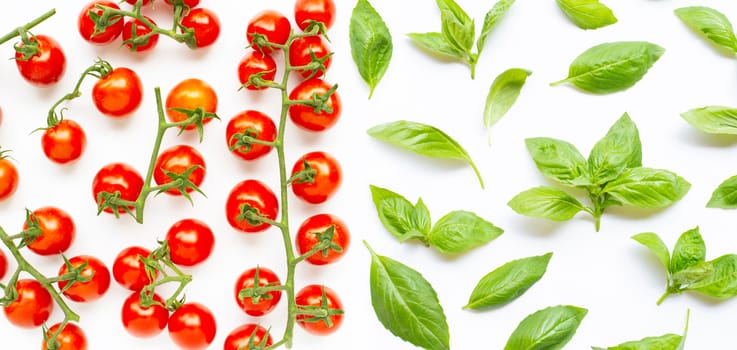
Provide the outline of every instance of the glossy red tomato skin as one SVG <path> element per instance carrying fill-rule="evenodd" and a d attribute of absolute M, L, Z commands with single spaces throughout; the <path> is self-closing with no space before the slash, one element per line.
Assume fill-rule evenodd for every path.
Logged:
<path fill-rule="evenodd" d="M 87 262 L 87 266 L 83 268 L 81 275 L 84 277 L 91 277 L 90 281 L 73 283 L 63 294 L 71 300 L 79 302 L 88 302 L 96 300 L 100 298 L 106 293 L 110 286 L 111 278 L 109 270 L 102 261 L 94 257 L 86 255 L 79 255 L 68 260 L 75 269 Z M 60 276 L 70 271 L 64 263 L 59 270 L 58 276 Z M 60 290 L 64 289 L 69 281 L 59 281 L 58 284 Z"/>
<path fill-rule="evenodd" d="M 304 254 L 310 251 L 316 245 L 320 242 L 318 235 L 323 233 L 331 227 L 334 227 L 332 242 L 343 249 L 339 252 L 333 249 L 327 249 L 327 256 L 320 251 L 306 258 L 307 261 L 315 265 L 323 265 L 332 263 L 338 260 L 344 256 L 348 249 L 350 244 L 350 233 L 345 223 L 339 217 L 329 214 L 318 214 L 310 217 L 301 224 L 296 235 L 295 241 L 299 254 Z"/>
<path fill-rule="evenodd" d="M 103 11 L 96 6 L 97 5 L 103 6 L 115 9 L 120 9 L 118 5 L 112 1 L 100 0 L 89 2 L 84 8 L 83 8 L 78 17 L 78 30 L 82 38 L 88 42 L 97 45 L 104 45 L 109 44 L 119 37 L 123 29 L 124 23 L 123 18 L 119 18 L 115 23 L 107 27 L 103 32 L 95 34 L 95 23 L 90 16 L 90 11 L 98 15 L 102 14 Z"/>
<path fill-rule="evenodd" d="M 7 259 L 4 253 L 0 249 L 0 280 L 2 280 L 7 272 L 7 268 L 8 264 Z"/>
<path fill-rule="evenodd" d="M 163 306 L 158 304 L 154 304 L 148 307 L 141 306 L 140 292 L 133 292 L 124 302 L 121 311 L 121 320 L 124 327 L 128 333 L 136 337 L 143 338 L 153 337 L 159 334 L 166 328 L 169 317 L 169 311 Z M 153 294 L 153 300 L 163 304 L 165 302 L 163 298 L 157 294 Z"/>
<path fill-rule="evenodd" d="M 58 82 L 64 74 L 66 67 L 66 58 L 63 50 L 59 43 L 51 37 L 44 35 L 34 35 L 30 40 L 38 43 L 38 52 L 27 60 L 22 60 L 23 55 L 17 51 L 15 55 L 16 64 L 21 76 L 27 81 L 35 85 L 42 86 L 47 86 Z M 22 43 L 18 45 L 22 47 Z"/>
<path fill-rule="evenodd" d="M 17 169 L 13 163 L 6 158 L 0 158 L 0 201 L 4 200 L 8 198 L 14 194 L 17 188 L 19 180 L 19 175 Z"/>
<path fill-rule="evenodd" d="M 314 178 L 314 182 L 310 183 L 306 182 L 293 182 L 292 187 L 293 193 L 299 198 L 310 204 L 319 204 L 324 202 L 331 198 L 341 185 L 342 181 L 342 171 L 340 165 L 334 157 L 327 153 L 318 151 L 308 153 L 301 157 L 294 165 L 292 171 L 292 176 L 305 169 L 304 162 L 316 171 Z"/>
<path fill-rule="evenodd" d="M 309 24 L 309 20 L 312 20 L 323 23 L 327 29 L 331 28 L 335 21 L 336 7 L 333 0 L 297 0 L 294 7 L 295 19 L 297 24 L 300 29 L 305 30 Z"/>
<path fill-rule="evenodd" d="M 274 81 L 276 74 L 277 67 L 273 58 L 269 55 L 256 50 L 249 50 L 239 63 L 238 68 L 238 76 L 239 80 L 242 85 L 247 83 L 251 76 L 263 72 L 261 78 L 266 81 Z M 244 86 L 250 90 L 264 90 L 268 88 L 265 86 L 257 87 L 251 84 Z"/>
<path fill-rule="evenodd" d="M 109 75 L 97 81 L 93 86 L 92 95 L 93 101 L 98 110 L 104 114 L 111 117 L 124 117 L 129 115 L 138 109 L 142 101 L 143 93 L 143 85 L 137 73 L 129 68 L 119 67 L 114 69 Z"/>
<path fill-rule="evenodd" d="M 239 298 L 240 291 L 247 288 L 253 288 L 257 283 L 255 277 L 257 268 L 259 273 L 258 284 L 259 288 L 269 285 L 281 285 L 279 278 L 273 270 L 262 267 L 247 269 L 241 274 L 235 284 L 234 293 L 236 301 L 240 308 L 248 315 L 257 317 L 266 315 L 272 311 L 277 305 L 280 300 L 282 294 L 280 290 L 268 292 L 269 299 L 262 297 L 259 302 L 254 304 L 252 298 L 248 297 L 241 301 Z"/>
<path fill-rule="evenodd" d="M 182 81 L 173 87 L 168 94 L 165 103 L 166 114 L 170 122 L 180 122 L 185 120 L 189 117 L 184 113 L 177 111 L 171 109 L 178 108 L 192 110 L 201 107 L 205 112 L 212 113 L 217 113 L 218 99 L 215 90 L 207 83 L 200 79 L 194 78 L 190 78 Z M 194 130 L 197 126 L 193 124 L 186 126 L 184 130 Z M 212 118 L 203 119 L 203 125 L 210 122 Z"/>
<path fill-rule="evenodd" d="M 216 333 L 216 321 L 211 311 L 206 307 L 199 303 L 190 302 L 184 304 L 171 314 L 168 324 L 168 330 L 170 337 L 181 349 L 194 350 L 205 349 L 211 344 L 215 337 Z"/>
<path fill-rule="evenodd" d="M 137 292 L 150 283 L 151 281 L 146 272 L 144 264 L 140 257 L 148 257 L 151 253 L 148 249 L 138 246 L 132 246 L 124 249 L 116 256 L 112 268 L 113 277 L 116 282 L 123 287 L 132 291 Z"/>
<path fill-rule="evenodd" d="M 191 8 L 193 8 L 197 6 L 199 4 L 200 0 L 182 0 L 183 4 Z M 171 0 L 167 0 L 165 1 L 168 5 L 172 5 L 173 3 L 173 1 Z"/>
<path fill-rule="evenodd" d="M 303 287 L 295 296 L 295 301 L 298 306 L 313 306 L 320 307 L 323 302 L 323 288 L 324 290 L 328 309 L 343 310 L 342 302 L 337 295 L 331 288 L 314 284 Z M 305 315 L 296 315 L 297 324 L 310 333 L 316 335 L 327 335 L 333 333 L 341 326 L 343 319 L 343 314 L 336 314 L 329 316 L 333 326 L 329 328 L 324 321 L 312 322 L 305 322 L 304 319 L 309 317 Z"/>
<path fill-rule="evenodd" d="M 63 253 L 68 250 L 75 238 L 76 234 L 76 226 L 71 216 L 66 212 L 59 208 L 50 206 L 40 208 L 33 211 L 33 216 L 35 216 L 37 223 L 43 233 L 27 246 L 32 251 L 37 254 L 44 256 L 55 255 Z M 28 224 L 24 222 L 23 229 L 28 229 Z"/>
<path fill-rule="evenodd" d="M 294 39 L 289 48 L 290 64 L 294 66 L 304 66 L 312 62 L 312 55 L 319 59 L 323 58 L 331 53 L 330 49 L 324 39 L 319 36 L 308 36 Z M 323 76 L 324 72 L 321 70 L 315 70 L 303 69 L 297 71 L 302 77 L 306 78 L 311 75 L 318 78 Z M 326 70 L 331 66 L 332 56 L 328 56 L 322 64 L 323 64 Z"/>
<path fill-rule="evenodd" d="M 136 52 L 144 52 L 152 49 L 157 45 L 159 38 L 159 33 L 150 36 L 145 44 L 135 46 L 131 43 L 126 41 L 136 37 L 140 37 L 152 32 L 152 30 L 141 21 L 137 19 L 132 19 L 130 20 L 126 20 L 122 32 L 122 39 L 130 50 Z M 143 16 L 154 25 L 157 25 L 152 19 L 147 16 Z"/>
<path fill-rule="evenodd" d="M 254 16 L 248 23 L 246 34 L 248 42 L 253 44 L 254 34 L 259 34 L 264 36 L 269 43 L 284 45 L 288 39 L 291 29 L 291 25 L 289 21 L 284 15 L 277 11 L 271 10 L 265 10 Z M 253 45 L 254 50 L 255 49 L 266 53 L 270 53 L 279 49 L 268 47 L 259 48 Z"/>
<path fill-rule="evenodd" d="M 60 345 L 56 350 L 88 350 L 88 345 L 86 335 L 82 329 L 74 323 L 71 322 L 66 324 L 59 334 L 56 336 L 56 340 Z M 58 323 L 50 327 L 45 336 L 50 337 L 60 328 L 61 324 L 62 323 Z M 47 345 L 45 341 L 42 341 L 42 349 L 47 350 Z"/>
<path fill-rule="evenodd" d="M 297 104 L 291 105 L 288 110 L 290 118 L 295 125 L 304 130 L 314 132 L 319 132 L 324 131 L 332 127 L 338 120 L 342 111 L 342 103 L 338 93 L 334 91 L 325 103 L 332 109 L 331 113 L 323 110 L 316 114 L 314 107 Z M 312 100 L 314 94 L 320 95 L 324 95 L 331 89 L 331 85 L 324 81 L 318 78 L 313 78 L 304 81 L 297 86 L 291 91 L 289 96 L 290 100 Z"/>
<path fill-rule="evenodd" d="M 247 134 L 259 140 L 271 142 L 275 141 L 277 137 L 277 128 L 273 120 L 263 113 L 253 110 L 246 110 L 233 117 L 228 123 L 226 130 L 226 141 L 230 149 L 238 143 L 238 134 Z M 250 147 L 243 146 L 230 150 L 233 154 L 244 160 L 249 161 L 257 159 L 266 155 L 271 151 L 273 147 L 260 144 L 251 144 Z"/>
<path fill-rule="evenodd" d="M 166 239 L 168 243 L 172 262 L 178 265 L 185 266 L 193 266 L 199 264 L 207 259 L 210 255 L 214 247 L 215 240 L 213 232 L 207 224 L 197 219 L 189 218 L 178 221 L 171 226 L 166 235 Z"/>
<path fill-rule="evenodd" d="M 196 166 L 197 168 L 192 171 L 188 177 L 189 181 L 198 187 L 202 184 L 206 174 L 206 165 L 204 159 L 199 151 L 192 147 L 187 145 L 175 145 L 161 152 L 157 158 L 154 169 L 153 177 L 157 185 L 161 185 L 169 183 L 173 180 L 164 171 L 181 174 L 191 167 Z M 182 195 L 178 189 L 174 188 L 165 192 L 172 195 Z M 193 188 L 187 188 L 186 192 L 191 193 Z"/>
<path fill-rule="evenodd" d="M 124 200 L 135 201 L 139 195 L 143 187 L 144 182 L 142 177 L 135 169 L 128 165 L 123 163 L 112 163 L 101 168 L 95 176 L 92 184 L 93 198 L 97 203 L 97 197 L 100 192 L 107 192 L 111 193 L 120 192 L 120 198 Z M 122 207 L 118 209 L 118 213 L 125 213 L 125 209 Z M 114 211 L 110 208 L 103 209 L 110 214 Z M 132 206 L 128 209 L 134 210 Z"/>
<path fill-rule="evenodd" d="M 124 0 L 128 3 L 132 5 L 135 5 L 138 0 Z M 150 3 L 150 0 L 143 0 L 142 5 L 146 5 Z"/>
<path fill-rule="evenodd" d="M 211 10 L 204 8 L 194 8 L 189 11 L 187 15 L 182 18 L 182 26 L 193 29 L 197 48 L 203 48 L 212 45 L 219 37 L 221 25 L 218 16 Z"/>
<path fill-rule="evenodd" d="M 273 340 L 270 334 L 267 336 L 267 330 L 262 326 L 255 324 L 245 324 L 231 331 L 225 340 L 223 350 L 237 350 L 248 349 L 249 344 L 252 340 L 252 345 L 266 347 L 273 345 Z"/>
<path fill-rule="evenodd" d="M 55 126 L 45 130 L 42 136 L 41 141 L 43 151 L 47 158 L 56 163 L 61 164 L 72 163 L 80 158 L 86 147 L 86 135 L 80 125 L 74 121 L 69 119 L 64 119 Z"/>
<path fill-rule="evenodd" d="M 226 203 L 226 213 L 227 219 L 231 226 L 236 229 L 246 233 L 254 233 L 263 231 L 271 226 L 267 223 L 261 223 L 257 225 L 252 225 L 246 220 L 238 220 L 238 217 L 241 213 L 241 206 L 247 204 L 258 210 L 260 214 L 271 220 L 275 220 L 278 213 L 279 204 L 276 195 L 267 185 L 260 181 L 252 179 L 248 179 L 236 184 L 229 194 Z"/>
<path fill-rule="evenodd" d="M 54 304 L 50 294 L 38 281 L 31 279 L 19 279 L 16 283 L 16 290 L 18 294 L 18 298 L 3 309 L 8 321 L 15 326 L 23 328 L 32 328 L 39 327 L 47 321 L 52 313 Z"/>

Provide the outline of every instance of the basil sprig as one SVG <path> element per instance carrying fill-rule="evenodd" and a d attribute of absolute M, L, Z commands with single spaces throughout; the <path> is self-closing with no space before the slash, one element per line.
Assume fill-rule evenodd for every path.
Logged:
<path fill-rule="evenodd" d="M 508 340 L 503 350 L 557 350 L 561 349 L 571 340 L 583 319 L 587 313 L 586 309 L 574 306 L 562 305 L 543 309 L 531 314 L 521 321 Z"/>
<path fill-rule="evenodd" d="M 352 56 L 362 78 L 370 87 L 369 98 L 370 100 L 375 88 L 387 70 L 392 56 L 393 47 L 391 35 L 388 28 L 379 14 L 371 5 L 367 0 L 358 0 L 356 7 L 353 10 L 350 21 L 349 36 Z"/>
<path fill-rule="evenodd" d="M 603 4 L 598 0 L 556 0 L 559 7 L 568 19 L 577 26 L 582 29 L 596 29 L 616 23 L 617 19 L 610 8 Z"/>

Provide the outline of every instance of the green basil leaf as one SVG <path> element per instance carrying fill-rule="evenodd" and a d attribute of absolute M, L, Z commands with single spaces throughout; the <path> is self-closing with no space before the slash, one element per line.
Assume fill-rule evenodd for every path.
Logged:
<path fill-rule="evenodd" d="M 626 112 L 614 124 L 602 139 L 598 141 L 592 149 L 589 156 L 588 161 L 589 168 L 592 181 L 597 184 L 603 184 L 612 180 L 618 177 L 628 168 L 636 168 L 642 166 L 642 154 L 641 143 L 638 130 L 635 124 Z"/>
<path fill-rule="evenodd" d="M 731 298 L 737 295 L 737 255 L 733 254 L 726 254 L 709 262 L 714 267 L 710 276 L 688 286 L 686 289 L 695 290 L 710 296 L 721 299 Z"/>
<path fill-rule="evenodd" d="M 538 137 L 525 139 L 526 146 L 536 165 L 540 172 L 545 176 L 566 185 L 587 185 L 589 182 L 588 167 L 585 159 L 575 146 L 565 141 L 549 138 Z"/>
<path fill-rule="evenodd" d="M 563 348 L 570 340 L 574 335 L 581 322 L 587 313 L 586 309 L 573 306 L 555 306 L 538 311 L 526 317 L 517 327 L 510 337 L 503 350 L 558 350 Z"/>
<path fill-rule="evenodd" d="M 364 242 L 371 254 L 372 258 L 370 273 L 370 286 L 372 305 L 377 317 L 384 327 L 396 336 L 414 345 L 427 349 L 450 350 L 449 342 L 450 336 L 446 318 L 435 291 L 429 282 L 418 272 L 410 267 L 388 257 L 378 255 Z"/>
<path fill-rule="evenodd" d="M 408 34 L 413 43 L 426 50 L 432 53 L 459 59 L 465 59 L 465 55 L 463 53 L 452 46 L 447 42 L 441 33 L 435 32 L 430 32 L 426 33 L 412 33 Z"/>
<path fill-rule="evenodd" d="M 350 39 L 351 53 L 354 61 L 362 78 L 370 86 L 369 100 L 371 97 L 375 88 L 384 75 L 388 68 L 392 55 L 393 47 L 391 35 L 388 28 L 379 14 L 371 5 L 367 0 L 358 0 L 356 6 L 353 10 L 350 21 L 349 35 Z"/>
<path fill-rule="evenodd" d="M 509 201 L 508 205 L 516 212 L 522 215 L 543 218 L 556 221 L 565 221 L 570 219 L 579 212 L 585 209 L 581 203 L 577 200 L 563 191 L 556 188 L 541 186 L 522 192 Z"/>
<path fill-rule="evenodd" d="M 524 293 L 543 277 L 553 253 L 548 253 L 544 255 L 528 257 L 511 261 L 506 263 L 484 276 L 477 284 L 472 292 L 467 305 L 463 308 L 478 310 L 500 305 L 508 303 L 516 299 Z"/>
<path fill-rule="evenodd" d="M 568 78 L 550 84 L 554 86 L 568 82 L 585 91 L 596 94 L 606 94 L 626 90 L 642 79 L 655 62 L 663 55 L 665 49 L 657 45 L 647 42 L 613 42 L 598 45 L 587 49 L 570 64 Z"/>
<path fill-rule="evenodd" d="M 594 347 L 593 349 L 612 350 L 677 350 L 678 347 L 682 339 L 682 336 L 674 334 L 666 334 L 658 337 L 647 337 L 637 341 L 629 341 L 613 347 L 603 348 L 598 348 Z"/>
<path fill-rule="evenodd" d="M 696 265 L 701 262 L 705 262 L 706 252 L 706 247 L 698 227 L 682 233 L 673 249 L 669 271 L 672 275 L 673 274 L 685 269 Z"/>
<path fill-rule="evenodd" d="M 511 68 L 497 76 L 490 87 L 487 97 L 484 110 L 484 126 L 488 129 L 504 116 L 516 101 L 527 78 L 532 72 L 524 69 L 516 68 Z"/>
<path fill-rule="evenodd" d="M 669 251 L 667 247 L 660 237 L 656 234 L 651 232 L 645 232 L 647 233 L 642 233 L 632 236 L 631 238 L 648 248 L 652 253 L 654 253 L 661 262 L 667 271 L 670 271 L 670 255 Z"/>
<path fill-rule="evenodd" d="M 413 206 L 406 198 L 390 190 L 372 185 L 370 185 L 371 195 L 380 220 L 385 228 L 394 236 L 403 241 L 410 238 L 422 238 L 430 232 L 430 221 L 429 212 L 420 199 L 417 206 Z"/>
<path fill-rule="evenodd" d="M 441 13 L 441 23 L 442 33 L 447 42 L 456 49 L 469 55 L 474 43 L 475 31 L 475 27 L 474 22 L 462 8 L 453 0 L 436 0 L 437 5 Z"/>
<path fill-rule="evenodd" d="M 627 170 L 616 179 L 606 184 L 603 191 L 619 202 L 629 205 L 642 208 L 662 208 L 671 205 L 682 198 L 686 194 L 690 188 L 690 183 L 673 172 L 666 170 L 647 168 L 633 168 Z"/>
<path fill-rule="evenodd" d="M 676 9 L 675 14 L 686 24 L 694 30 L 699 32 L 714 44 L 733 52 L 737 52 L 737 40 L 732 25 L 725 15 L 718 11 L 708 7 L 694 6 Z"/>
<path fill-rule="evenodd" d="M 426 235 L 430 232 L 432 225 L 431 218 L 429 210 L 423 201 L 422 198 L 418 198 L 413 210 L 412 221 L 415 224 L 419 231 Z"/>
<path fill-rule="evenodd" d="M 670 279 L 673 285 L 678 287 L 678 289 L 683 289 L 708 279 L 712 276 L 714 267 L 712 262 L 703 261 L 691 266 L 683 269 L 671 275 Z"/>
<path fill-rule="evenodd" d="M 714 134 L 722 134 L 737 135 L 737 108 L 718 106 L 709 106 L 690 110 L 681 114 L 681 117 L 694 127 L 704 132 Z"/>
<path fill-rule="evenodd" d="M 502 17 L 503 17 L 512 5 L 514 4 L 515 0 L 500 0 L 494 5 L 490 11 L 486 13 L 482 29 L 477 40 L 477 54 L 480 55 L 483 50 L 484 45 L 487 38 L 491 31 Z"/>
<path fill-rule="evenodd" d="M 482 188 L 484 187 L 483 180 L 476 166 L 467 152 L 460 144 L 438 128 L 428 125 L 420 123 L 408 121 L 397 121 L 375 126 L 368 130 L 369 135 L 379 140 L 383 141 L 424 156 L 439 158 L 455 159 L 464 161 L 472 167 Z"/>
<path fill-rule="evenodd" d="M 503 230 L 473 213 L 466 211 L 454 211 L 447 214 L 437 221 L 432 228 L 428 236 L 428 243 L 442 253 L 451 254 L 459 254 L 488 243 L 502 234 Z"/>
<path fill-rule="evenodd" d="M 713 192 L 711 197 L 707 204 L 707 207 L 712 208 L 717 208 L 730 209 L 737 208 L 737 175 L 735 175 L 722 182 Z"/>
<path fill-rule="evenodd" d="M 557 4 L 569 20 L 582 29 L 596 29 L 616 23 L 617 19 L 610 8 L 596 0 L 557 0 Z"/>

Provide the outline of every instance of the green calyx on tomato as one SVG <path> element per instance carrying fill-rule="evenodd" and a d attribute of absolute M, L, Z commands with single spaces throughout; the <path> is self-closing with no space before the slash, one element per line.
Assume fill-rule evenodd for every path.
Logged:
<path fill-rule="evenodd" d="M 155 249 L 146 257 L 141 256 L 140 258 L 150 282 L 140 289 L 140 305 L 144 307 L 148 307 L 152 305 L 159 305 L 164 307 L 170 311 L 174 311 L 184 304 L 185 298 L 183 294 L 185 288 L 192 280 L 192 276 L 183 272 L 172 260 L 171 250 L 167 241 L 158 241 L 159 247 Z M 156 288 L 163 285 L 172 283 L 178 286 L 175 290 L 163 303 L 155 299 Z M 164 276 L 159 279 L 158 276 Z"/>

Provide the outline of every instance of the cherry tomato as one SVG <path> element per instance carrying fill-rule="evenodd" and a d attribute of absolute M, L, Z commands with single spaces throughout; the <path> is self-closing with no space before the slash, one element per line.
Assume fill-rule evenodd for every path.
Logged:
<path fill-rule="evenodd" d="M 200 106 L 205 112 L 212 113 L 216 113 L 218 101 L 217 95 L 211 86 L 202 80 L 193 78 L 183 80 L 179 83 L 171 90 L 167 96 L 165 104 L 167 116 L 171 122 L 180 122 L 185 120 L 189 117 L 184 113 L 177 111 L 171 109 L 175 108 L 194 110 Z M 196 128 L 196 125 L 190 124 L 184 130 L 192 130 Z M 213 118 L 207 118 L 203 120 L 203 125 L 210 122 Z"/>
<path fill-rule="evenodd" d="M 106 115 L 113 117 L 122 117 L 130 114 L 137 110 L 142 101 L 143 91 L 143 86 L 139 77 L 135 72 L 130 69 L 123 67 L 114 68 L 110 74 L 96 82 L 93 87 L 92 94 L 93 101 L 99 111 Z"/>
<path fill-rule="evenodd" d="M 140 292 L 134 292 L 124 301 L 121 312 L 121 317 L 123 325 L 127 332 L 134 336 L 143 338 L 152 337 L 160 334 L 167 325 L 169 317 L 169 312 L 164 306 L 157 304 L 153 304 L 148 307 L 141 306 Z M 155 293 L 152 299 L 164 305 L 164 299 Z"/>
<path fill-rule="evenodd" d="M 327 56 L 324 60 L 322 63 L 326 70 L 330 67 L 332 60 L 332 56 L 328 56 L 331 52 L 324 40 L 319 36 L 310 36 L 306 37 L 303 37 L 293 40 L 289 48 L 290 64 L 294 66 L 304 66 L 310 64 L 313 60 L 312 56 L 314 55 L 316 59 L 322 59 Z M 315 77 L 320 77 L 324 75 L 323 70 L 319 69 L 316 70 L 306 69 L 296 71 L 303 77 L 306 78 L 310 76 Z"/>
<path fill-rule="evenodd" d="M 182 3 L 187 6 L 191 8 L 193 8 L 197 6 L 199 4 L 200 0 L 181 0 Z M 169 5 L 173 5 L 174 3 L 175 2 L 180 0 L 166 0 L 165 2 Z"/>
<path fill-rule="evenodd" d="M 256 324 L 245 324 L 233 330 L 226 338 L 224 344 L 224 350 L 235 350 L 259 348 L 265 348 L 271 346 L 273 342 L 271 335 L 267 335 L 267 330 L 261 326 Z"/>
<path fill-rule="evenodd" d="M 31 220 L 33 222 L 37 221 L 42 234 L 29 244 L 28 248 L 35 253 L 44 256 L 60 254 L 66 251 L 71 245 L 75 237 L 76 231 L 75 223 L 70 215 L 61 209 L 49 206 L 37 209 L 33 213 Z M 23 225 L 24 230 L 28 229 L 28 222 Z"/>
<path fill-rule="evenodd" d="M 216 322 L 214 317 L 209 309 L 203 305 L 198 303 L 185 303 L 172 313 L 168 323 L 168 330 L 171 338 L 180 348 L 190 350 L 205 349 L 211 344 L 215 337 L 216 333 Z"/>
<path fill-rule="evenodd" d="M 336 8 L 333 0 L 297 0 L 294 9 L 296 23 L 300 29 L 305 30 L 311 22 L 308 21 L 312 20 L 323 23 L 327 29 L 331 28 L 335 20 Z"/>
<path fill-rule="evenodd" d="M 9 322 L 16 326 L 24 328 L 34 328 L 42 325 L 48 320 L 53 310 L 53 301 L 49 292 L 37 281 L 33 279 L 19 279 L 16 283 L 17 299 L 4 308 L 4 312 Z"/>
<path fill-rule="evenodd" d="M 242 159 L 249 161 L 262 157 L 269 153 L 273 147 L 260 144 L 247 144 L 239 143 L 243 136 L 250 136 L 258 140 L 272 142 L 276 140 L 277 134 L 277 129 L 272 119 L 260 112 L 252 110 L 246 110 L 233 117 L 229 122 L 226 129 L 226 140 L 231 152 Z"/>
<path fill-rule="evenodd" d="M 277 67 L 274 59 L 270 56 L 259 51 L 253 50 L 249 50 L 249 51 L 240 62 L 238 68 L 238 75 L 240 83 L 250 90 L 263 90 L 268 88 L 265 86 L 258 87 L 248 82 L 251 76 L 256 74 L 263 73 L 260 78 L 266 81 L 274 81 Z"/>
<path fill-rule="evenodd" d="M 170 172 L 180 176 L 192 167 L 196 168 L 191 172 L 187 178 L 191 183 L 198 187 L 202 184 L 206 173 L 206 167 L 205 162 L 201 154 L 193 147 L 186 145 L 176 145 L 161 152 L 157 158 L 154 169 L 153 177 L 157 185 L 163 185 L 171 182 L 173 179 L 166 174 Z M 174 195 L 182 195 L 181 191 L 175 187 L 166 191 L 166 193 Z M 186 188 L 187 193 L 193 192 L 193 188 Z"/>
<path fill-rule="evenodd" d="M 44 153 L 48 159 L 60 164 L 64 164 L 72 162 L 78 159 L 86 148 L 86 136 L 80 125 L 72 120 L 68 119 L 63 119 L 59 124 L 45 130 L 42 136 L 41 142 Z"/>
<path fill-rule="evenodd" d="M 103 262 L 94 257 L 86 255 L 81 255 L 69 259 L 69 262 L 74 269 L 86 263 L 80 274 L 83 277 L 91 279 L 85 282 L 75 282 L 62 293 L 73 301 L 82 302 L 87 302 L 96 300 L 102 297 L 109 288 L 111 279 L 110 272 Z M 58 276 L 62 276 L 70 271 L 64 263 L 59 270 Z M 58 289 L 62 290 L 67 286 L 68 281 L 58 281 Z"/>
<path fill-rule="evenodd" d="M 38 46 L 38 52 L 32 56 L 27 60 L 22 60 L 24 55 L 17 51 L 15 55 L 17 68 L 24 79 L 35 85 L 46 86 L 53 84 L 60 80 L 65 71 L 66 65 L 66 60 L 65 55 L 59 43 L 50 37 L 45 35 L 36 35 L 30 38 L 30 42 L 36 42 Z M 23 43 L 19 43 L 19 48 L 25 47 Z"/>
<path fill-rule="evenodd" d="M 93 197 L 97 203 L 100 192 L 106 192 L 111 193 L 120 192 L 120 198 L 129 201 L 135 201 L 139 195 L 143 187 L 144 182 L 142 177 L 135 169 L 124 163 L 112 163 L 101 168 L 95 176 L 92 185 Z M 125 209 L 122 207 L 118 208 L 118 213 L 125 213 Z M 106 206 L 105 211 L 111 213 L 114 211 Z M 130 211 L 134 209 L 134 206 L 129 206 Z"/>
<path fill-rule="evenodd" d="M 117 21 L 108 26 L 103 32 L 95 34 L 95 23 L 90 16 L 90 12 L 100 16 L 103 11 L 95 5 L 99 5 L 115 9 L 120 9 L 116 3 L 104 0 L 97 0 L 89 3 L 83 8 L 78 17 L 78 30 L 83 39 L 95 45 L 104 45 L 110 43 L 119 37 L 123 29 L 124 23 L 123 18 L 119 17 L 118 16 Z"/>
<path fill-rule="evenodd" d="M 336 245 L 320 251 L 306 258 L 306 261 L 316 265 L 325 265 L 339 260 L 346 252 L 350 243 L 350 234 L 344 222 L 336 216 L 328 214 L 317 214 L 304 221 L 299 228 L 296 237 L 296 242 L 297 248 L 300 254 L 304 254 L 310 251 L 316 245 L 320 243 L 329 228 L 333 227 L 331 244 Z"/>
<path fill-rule="evenodd" d="M 14 164 L 10 162 L 7 158 L 3 158 L 0 153 L 0 201 L 8 198 L 14 193 L 17 188 L 19 180 L 18 172 Z"/>
<path fill-rule="evenodd" d="M 116 257 L 113 264 L 112 269 L 113 278 L 123 287 L 136 292 L 140 291 L 144 287 L 149 284 L 151 280 L 146 272 L 144 263 L 142 262 L 141 257 L 148 257 L 151 252 L 145 248 L 137 246 L 132 246 L 122 250 Z"/>
<path fill-rule="evenodd" d="M 144 42 L 135 44 L 129 40 L 145 36 L 153 31 L 143 22 L 137 19 L 126 20 L 123 28 L 122 35 L 123 42 L 131 51 L 138 52 L 143 52 L 152 49 L 157 45 L 159 37 L 158 33 L 148 36 L 148 39 Z M 147 16 L 142 16 L 154 25 L 157 25 L 152 19 Z"/>
<path fill-rule="evenodd" d="M 342 104 L 337 91 L 333 91 L 325 103 L 327 109 L 316 111 L 314 107 L 298 104 L 294 104 L 289 107 L 289 115 L 291 119 L 296 125 L 304 130 L 318 132 L 331 128 L 339 119 L 342 109 Z M 301 83 L 292 90 L 289 96 L 290 100 L 303 100 L 312 101 L 315 95 L 324 96 L 332 87 L 323 80 L 316 78 L 312 78 Z"/>
<path fill-rule="evenodd" d="M 310 152 L 301 157 L 294 165 L 292 172 L 292 176 L 305 169 L 305 161 L 315 173 L 312 182 L 304 182 L 296 181 L 292 183 L 292 189 L 295 195 L 306 202 L 313 204 L 317 204 L 322 203 L 329 199 L 339 188 L 342 181 L 342 171 L 340 166 L 336 159 L 330 155 L 324 152 Z"/>
<path fill-rule="evenodd" d="M 273 286 L 278 286 L 282 284 L 275 272 L 270 269 L 262 267 L 257 267 L 246 270 L 241 274 L 236 282 L 234 290 L 235 298 L 237 303 L 245 313 L 251 316 L 262 316 L 267 314 L 273 310 L 281 299 L 281 290 L 271 291 L 264 295 L 254 304 L 253 297 L 247 297 L 242 300 L 239 297 L 240 291 L 247 288 L 253 288 L 256 284 L 256 274 L 258 273 L 258 287 Z"/>
<path fill-rule="evenodd" d="M 296 320 L 299 325 L 308 332 L 317 335 L 326 335 L 335 332 L 343 322 L 342 303 L 335 292 L 330 288 L 320 285 L 309 285 L 298 291 L 295 297 L 295 302 L 300 309 L 307 307 L 310 308 L 321 308 L 323 304 L 326 304 L 328 310 L 334 311 L 340 311 L 329 316 L 330 322 L 330 326 L 325 319 L 315 322 L 308 322 L 304 321 L 312 316 L 304 315 L 297 315 Z"/>
<path fill-rule="evenodd" d="M 132 5 L 135 5 L 138 0 L 124 0 L 128 3 Z M 150 3 L 150 0 L 143 0 L 142 5 L 146 5 Z M 196 0 L 198 1 L 200 0 Z"/>
<path fill-rule="evenodd" d="M 168 231 L 166 237 L 169 246 L 171 261 L 177 265 L 188 266 L 194 266 L 206 260 L 210 255 L 213 249 L 215 240 L 213 232 L 207 224 L 197 219 L 183 219 L 172 225 Z"/>
<path fill-rule="evenodd" d="M 232 227 L 246 233 L 254 233 L 266 230 L 271 225 L 267 223 L 249 222 L 249 219 L 239 219 L 243 210 L 243 207 L 247 206 L 255 210 L 261 215 L 271 220 L 275 220 L 277 215 L 279 206 L 277 198 L 273 191 L 265 184 L 257 180 L 249 179 L 238 183 L 230 192 L 226 202 L 226 213 L 227 219 Z"/>
<path fill-rule="evenodd" d="M 250 20 L 247 27 L 246 35 L 249 43 L 253 45 L 255 36 L 258 35 L 262 36 L 268 43 L 284 45 L 288 39 L 291 29 L 291 25 L 289 21 L 284 15 L 277 11 L 271 10 L 267 10 L 259 13 Z M 265 53 L 270 53 L 279 49 L 266 46 L 260 47 L 254 44 L 255 49 Z"/>
<path fill-rule="evenodd" d="M 7 268 L 8 264 L 7 259 L 4 253 L 0 250 L 0 279 L 1 281 L 4 277 L 7 271 Z"/>
<path fill-rule="evenodd" d="M 208 9 L 202 8 L 192 8 L 187 15 L 182 18 L 182 26 L 193 29 L 196 42 L 197 48 L 207 47 L 215 42 L 219 36 L 220 30 L 220 20 L 214 12 Z"/>
<path fill-rule="evenodd" d="M 86 336 L 82 329 L 72 322 L 66 324 L 59 334 L 56 336 L 56 340 L 59 344 L 59 347 L 54 348 L 58 350 L 87 350 L 88 346 Z M 46 336 L 50 338 L 60 327 L 62 323 L 58 323 L 48 329 Z M 47 350 L 47 345 L 44 340 L 42 343 L 42 349 Z"/>

